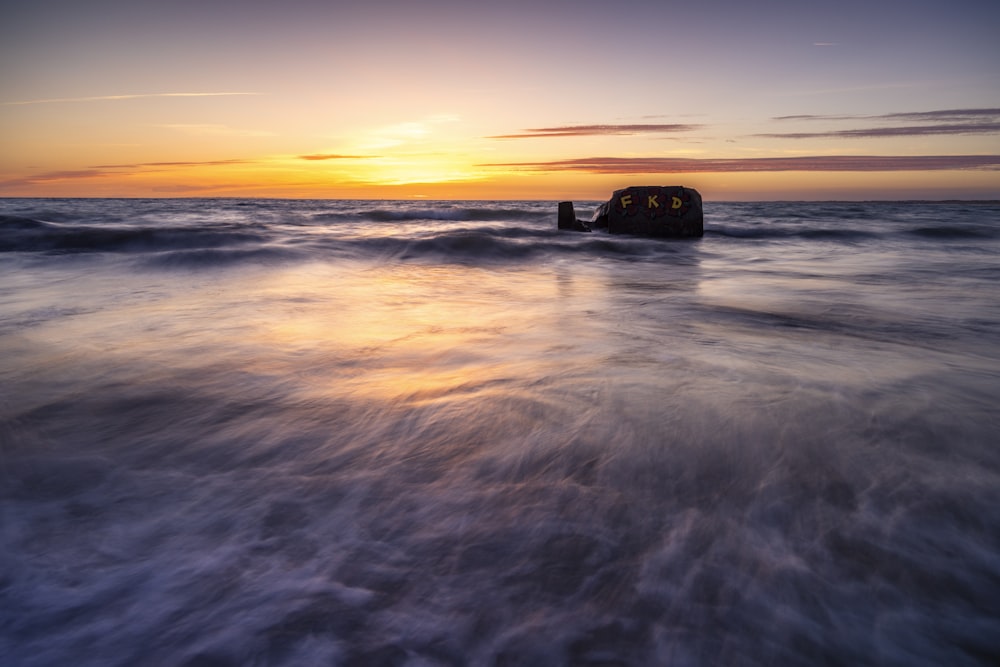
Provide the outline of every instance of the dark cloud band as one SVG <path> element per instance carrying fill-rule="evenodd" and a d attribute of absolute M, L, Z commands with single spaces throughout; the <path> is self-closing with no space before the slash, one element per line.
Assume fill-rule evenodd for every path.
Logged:
<path fill-rule="evenodd" d="M 832 138 L 883 138 L 907 136 L 950 135 L 977 134 L 990 134 L 1000 132 L 1000 122 L 988 123 L 948 124 L 893 127 L 869 128 L 815 132 L 766 133 L 754 135 L 759 137 L 793 139 Z"/>
<path fill-rule="evenodd" d="M 700 129 L 702 125 L 692 124 L 612 124 L 610 125 L 574 125 L 527 129 L 517 133 L 491 136 L 492 139 L 512 139 L 554 137 L 570 137 L 604 135 L 656 134 L 685 132 Z"/>
<path fill-rule="evenodd" d="M 804 156 L 800 157 L 700 159 L 690 158 L 631 158 L 597 157 L 554 161 L 486 164 L 480 166 L 515 168 L 533 171 L 568 171 L 607 174 L 660 174 L 806 171 L 873 172 L 984 169 L 992 170 L 1000 169 L 1000 155 L 943 155 L 939 156 Z"/>
<path fill-rule="evenodd" d="M 856 120 L 923 123 L 918 125 L 888 126 L 812 132 L 787 132 L 758 134 L 754 136 L 770 138 L 791 139 L 835 138 L 883 138 L 913 136 L 991 134 L 1000 132 L 1000 108 L 974 108 L 970 109 L 953 109 L 922 112 L 909 112 L 893 113 L 874 116 L 814 115 L 794 115 L 774 117 L 773 121 L 846 121 Z"/>

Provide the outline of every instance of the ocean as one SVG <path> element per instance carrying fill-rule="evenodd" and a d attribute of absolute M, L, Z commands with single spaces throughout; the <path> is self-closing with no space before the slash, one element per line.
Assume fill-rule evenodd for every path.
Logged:
<path fill-rule="evenodd" d="M 0 199 L 0 664 L 11 667 L 319 665 L 392 667 L 491 666 L 988 665 L 1000 660 L 1000 206 L 997 202 L 706 203 L 703 239 L 665 240 L 556 231 L 556 202 L 325 201 L 210 199 Z M 576 202 L 585 220 L 598 202 Z"/>

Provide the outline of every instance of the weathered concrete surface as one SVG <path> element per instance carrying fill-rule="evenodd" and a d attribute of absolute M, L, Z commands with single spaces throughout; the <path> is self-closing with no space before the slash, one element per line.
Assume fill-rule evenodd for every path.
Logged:
<path fill-rule="evenodd" d="M 614 192 L 609 201 L 599 207 L 593 217 L 592 226 L 599 228 L 606 227 L 610 233 L 638 235 L 656 237 L 700 237 L 704 235 L 702 197 L 695 189 L 678 186 L 632 186 Z"/>

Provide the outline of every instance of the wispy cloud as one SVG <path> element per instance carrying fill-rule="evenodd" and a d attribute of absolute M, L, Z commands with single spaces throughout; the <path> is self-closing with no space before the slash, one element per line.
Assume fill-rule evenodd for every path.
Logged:
<path fill-rule="evenodd" d="M 121 164 L 94 165 L 82 169 L 53 171 L 41 173 L 0 182 L 1 186 L 19 186 L 53 182 L 119 177 L 182 168 L 192 168 L 210 166 L 219 166 L 251 163 L 254 161 L 237 159 L 227 160 L 150 162 Z"/>
<path fill-rule="evenodd" d="M 755 135 L 760 137 L 794 139 L 829 138 L 882 138 L 908 136 L 950 135 L 975 134 L 989 134 L 1000 132 L 1000 122 L 990 123 L 948 124 L 869 128 L 815 132 L 767 133 Z"/>
<path fill-rule="evenodd" d="M 117 175 L 121 175 L 117 172 L 103 170 L 99 168 L 90 168 L 86 169 L 53 171 L 4 181 L 0 181 L 0 186 L 7 187 L 24 186 L 61 181 L 98 178 Z"/>
<path fill-rule="evenodd" d="M 573 125 L 526 129 L 518 133 L 491 136 L 486 138 L 497 139 L 514 139 L 548 137 L 569 137 L 603 135 L 629 135 L 649 133 L 655 134 L 685 132 L 700 129 L 703 125 L 693 124 L 613 124 L 609 125 Z"/>
<path fill-rule="evenodd" d="M 298 155 L 298 159 L 310 161 L 340 160 L 343 159 L 372 159 L 377 158 L 380 156 L 368 155 L 333 154 L 321 153 L 323 154 L 318 154 Z"/>
<path fill-rule="evenodd" d="M 889 120 L 920 121 L 948 121 L 981 120 L 1000 120 L 1000 108 L 974 108 L 972 109 L 955 109 L 920 112 L 914 112 L 892 113 L 876 117 Z"/>
<path fill-rule="evenodd" d="M 1000 108 L 973 108 L 971 109 L 953 109 L 913 112 L 899 112 L 877 115 L 837 115 L 807 114 L 776 116 L 771 120 L 780 121 L 825 120 L 892 120 L 928 122 L 933 121 L 951 122 L 973 120 L 993 120 L 1000 119 Z"/>
<path fill-rule="evenodd" d="M 216 166 L 253 163 L 253 161 L 241 159 L 227 159 L 225 160 L 191 161 L 175 161 L 153 162 L 102 165 L 95 165 L 92 169 L 117 169 L 122 170 L 173 167 L 189 167 Z"/>
<path fill-rule="evenodd" d="M 661 174 L 743 172 L 820 171 L 866 172 L 985 169 L 994 170 L 1000 169 L 1000 155 L 883 156 L 861 155 L 857 156 L 810 156 L 767 158 L 722 158 L 718 159 L 653 157 L 636 158 L 596 157 L 552 161 L 484 164 L 478 166 L 514 168 L 536 171 L 567 171 L 606 174 Z"/>
<path fill-rule="evenodd" d="M 789 132 L 767 133 L 755 135 L 770 138 L 800 139 L 823 138 L 882 138 L 906 136 L 989 134 L 1000 132 L 1000 108 L 977 108 L 973 109 L 955 109 L 918 112 L 894 113 L 870 116 L 832 115 L 793 115 L 774 117 L 775 121 L 832 121 L 871 120 L 895 122 L 917 122 L 926 124 L 871 127 L 811 132 Z"/>
<path fill-rule="evenodd" d="M 193 97 L 253 96 L 262 95 L 262 93 L 252 92 L 176 92 L 172 93 L 153 93 L 95 96 L 56 98 L 46 98 L 42 99 L 0 102 L 0 106 L 14 106 L 59 103 L 110 101 L 127 100 L 148 98 Z"/>

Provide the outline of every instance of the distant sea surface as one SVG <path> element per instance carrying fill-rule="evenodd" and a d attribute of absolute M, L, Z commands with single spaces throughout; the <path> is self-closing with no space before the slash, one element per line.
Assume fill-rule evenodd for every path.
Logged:
<path fill-rule="evenodd" d="M 704 239 L 672 241 L 556 231 L 556 202 L 0 199 L 0 663 L 12 667 L 320 665 L 389 667 L 484 666 L 990 665 L 1000 660 L 1000 203 L 706 203 Z M 581 219 L 597 204 L 576 203 Z"/>

